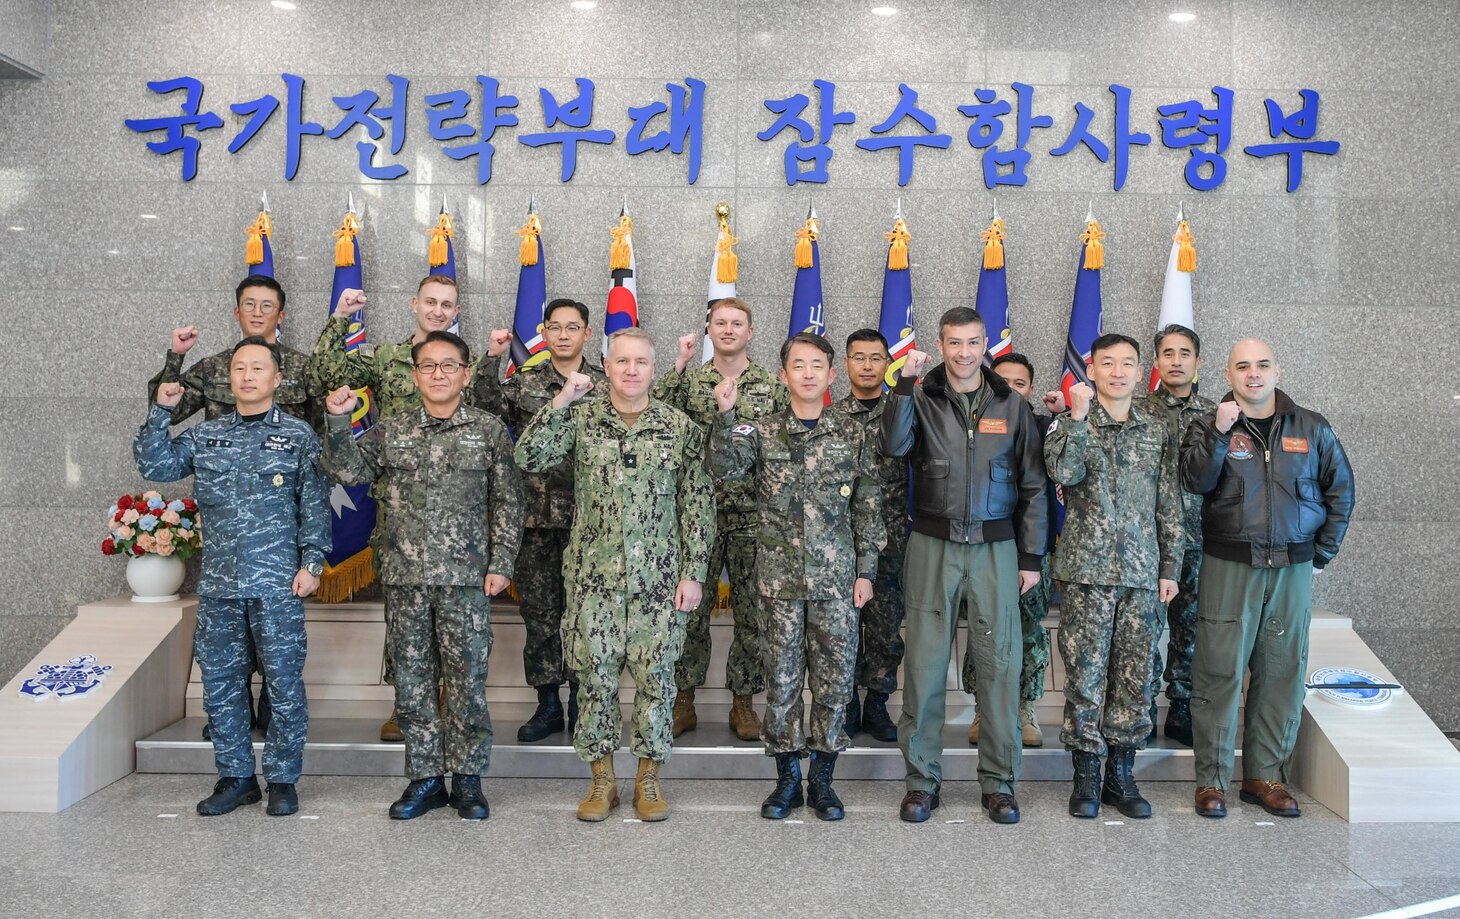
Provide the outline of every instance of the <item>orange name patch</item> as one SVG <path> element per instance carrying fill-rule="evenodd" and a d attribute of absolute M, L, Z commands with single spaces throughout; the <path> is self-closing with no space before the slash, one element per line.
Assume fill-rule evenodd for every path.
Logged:
<path fill-rule="evenodd" d="M 1282 448 L 1284 452 L 1305 454 L 1309 452 L 1309 446 L 1307 438 L 1293 437 L 1282 437 Z"/>
<path fill-rule="evenodd" d="M 1008 434 L 1008 423 L 1006 419 L 998 419 L 987 418 L 979 420 L 978 433 L 997 434 Z"/>

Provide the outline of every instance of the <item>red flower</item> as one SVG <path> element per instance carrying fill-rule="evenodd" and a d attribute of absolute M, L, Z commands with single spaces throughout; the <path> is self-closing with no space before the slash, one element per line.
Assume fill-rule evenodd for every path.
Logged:
<path fill-rule="evenodd" d="M 133 545 L 131 548 L 132 554 L 135 556 L 141 556 L 145 552 L 140 545 Z"/>
<path fill-rule="evenodd" d="M 184 498 L 182 500 L 185 510 L 190 511 L 196 511 L 197 506 L 194 500 L 190 498 Z"/>
<path fill-rule="evenodd" d="M 134 498 L 130 495 L 123 495 L 118 500 L 117 505 L 120 510 L 125 510 L 131 508 L 134 503 Z"/>
<path fill-rule="evenodd" d="M 101 549 L 104 555 L 114 555 L 116 552 L 116 546 L 114 540 L 111 538 L 107 538 L 102 541 Z"/>
<path fill-rule="evenodd" d="M 120 508 L 114 516 L 114 522 L 120 522 L 125 512 L 125 511 Z"/>

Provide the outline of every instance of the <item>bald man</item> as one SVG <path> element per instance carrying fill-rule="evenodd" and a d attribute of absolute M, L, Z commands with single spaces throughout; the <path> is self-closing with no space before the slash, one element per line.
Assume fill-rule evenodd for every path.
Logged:
<path fill-rule="evenodd" d="M 1241 799 L 1277 816 L 1298 817 L 1301 810 L 1286 788 L 1304 700 L 1313 576 L 1334 560 L 1345 534 L 1355 499 L 1352 471 L 1336 435 L 1324 417 L 1297 405 L 1276 386 L 1280 368 L 1271 346 L 1259 339 L 1238 341 L 1227 359 L 1226 378 L 1231 389 L 1214 410 L 1189 424 L 1181 445 L 1182 477 L 1185 490 L 1205 496 L 1202 511 L 1203 558 L 1198 596 L 1198 630 L 1192 668 L 1192 714 L 1197 788 L 1194 807 L 1201 816 L 1222 817 L 1226 815 L 1226 792 L 1233 768 L 1238 708 L 1246 669 L 1252 672 L 1246 700 Z"/>

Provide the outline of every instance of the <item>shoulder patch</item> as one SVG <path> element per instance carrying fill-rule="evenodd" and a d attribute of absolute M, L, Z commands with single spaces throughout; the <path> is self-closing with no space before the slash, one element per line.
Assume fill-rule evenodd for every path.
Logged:
<path fill-rule="evenodd" d="M 740 424 L 733 427 L 730 431 L 734 434 L 741 435 L 749 435 L 755 432 L 755 428 L 751 425 L 747 424 Z"/>
<path fill-rule="evenodd" d="M 1058 423 L 1058 419 L 1052 420 L 1046 432 L 1046 436 L 1055 433 L 1058 427 L 1059 421 Z"/>

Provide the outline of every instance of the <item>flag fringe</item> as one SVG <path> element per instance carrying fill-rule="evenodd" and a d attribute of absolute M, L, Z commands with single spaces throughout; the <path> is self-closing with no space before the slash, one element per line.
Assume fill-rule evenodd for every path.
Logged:
<path fill-rule="evenodd" d="M 723 284 L 734 284 L 738 279 L 738 256 L 733 250 L 733 246 L 738 242 L 737 238 L 730 233 L 727 216 L 721 215 L 719 219 L 720 229 L 716 245 L 717 257 L 716 265 L 717 277 L 717 282 Z"/>
<path fill-rule="evenodd" d="M 1188 273 L 1194 273 L 1196 269 L 1196 259 L 1197 255 L 1194 243 L 1194 238 L 1187 221 L 1183 220 L 1179 224 L 1177 232 L 1172 238 L 1179 243 L 1177 265 L 1177 271 Z"/>
<path fill-rule="evenodd" d="M 909 260 L 908 243 L 911 237 L 904 219 L 897 218 L 894 223 L 894 228 L 884 236 L 890 242 L 887 266 L 889 270 L 907 270 L 909 266 Z"/>
<path fill-rule="evenodd" d="M 1087 227 L 1080 237 L 1085 246 L 1083 269 L 1088 270 L 1098 270 L 1104 267 L 1105 252 L 1102 240 L 1106 235 L 1097 221 L 1088 221 Z"/>
<path fill-rule="evenodd" d="M 355 592 L 363 589 L 375 581 L 376 575 L 373 564 L 373 551 L 368 547 L 333 566 L 326 564 L 314 597 L 325 603 L 337 603 L 347 601 Z"/>
<path fill-rule="evenodd" d="M 799 269 L 809 268 L 813 266 L 814 258 L 812 243 L 817 240 L 817 230 L 813 219 L 808 219 L 803 227 L 795 232 L 796 242 L 794 252 L 795 267 Z"/>
<path fill-rule="evenodd" d="M 610 229 L 613 239 L 610 252 L 610 270 L 624 270 L 630 268 L 631 252 L 628 239 L 632 231 L 632 219 L 626 214 L 620 217 L 618 225 Z"/>
<path fill-rule="evenodd" d="M 987 229 L 982 232 L 981 236 L 984 241 L 983 268 L 989 270 L 994 270 L 1004 268 L 1005 264 L 1003 241 L 1006 237 L 1005 224 L 1001 218 L 994 218 Z"/>
<path fill-rule="evenodd" d="M 264 257 L 263 238 L 271 234 L 272 229 L 271 220 L 267 211 L 261 211 L 255 221 L 245 229 L 248 234 L 246 244 L 245 261 L 248 266 L 253 266 L 262 264 Z"/>
<path fill-rule="evenodd" d="M 733 611 L 730 601 L 730 590 L 729 585 L 724 582 L 717 579 L 717 588 L 716 603 L 712 611 L 712 615 L 719 616 L 731 615 Z"/>
<path fill-rule="evenodd" d="M 437 225 L 430 230 L 430 240 L 428 250 L 428 267 L 435 268 L 443 266 L 448 262 L 449 247 L 448 240 L 454 236 L 454 224 L 449 214 L 441 213 Z"/>
<path fill-rule="evenodd" d="M 522 238 L 519 256 L 521 265 L 525 267 L 538 265 L 538 241 L 542 231 L 541 220 L 537 214 L 530 214 L 526 224 L 516 231 Z"/>
<path fill-rule="evenodd" d="M 360 230 L 358 219 L 353 212 L 347 212 L 342 222 L 340 229 L 334 232 L 336 240 L 335 263 L 336 267 L 349 267 L 355 265 L 354 242 Z"/>

